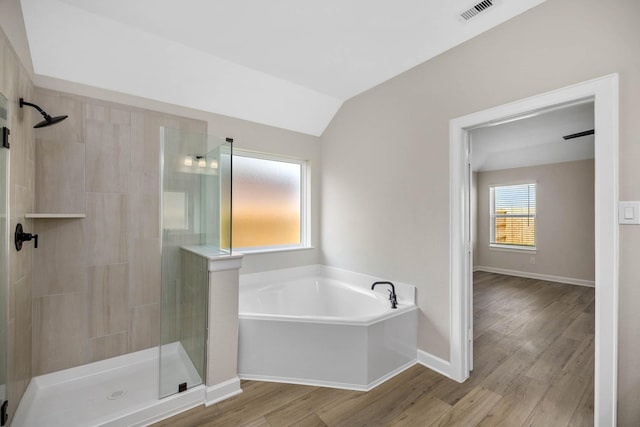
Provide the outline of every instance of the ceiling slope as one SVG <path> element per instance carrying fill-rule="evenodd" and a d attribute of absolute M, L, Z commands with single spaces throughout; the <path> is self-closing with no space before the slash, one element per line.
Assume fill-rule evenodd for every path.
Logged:
<path fill-rule="evenodd" d="M 322 2 L 301 2 L 294 0 L 182 0 L 21 0 L 35 75 L 95 87 L 238 118 L 318 136 L 322 133 L 344 101 L 413 67 L 539 4 L 545 0 L 493 0 L 495 6 L 465 23 L 457 15 L 476 3 L 467 1 L 402 0 L 395 2 L 379 0 L 326 0 Z"/>

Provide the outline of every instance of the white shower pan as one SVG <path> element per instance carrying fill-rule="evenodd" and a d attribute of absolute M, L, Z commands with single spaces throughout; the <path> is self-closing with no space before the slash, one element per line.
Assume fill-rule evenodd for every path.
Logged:
<path fill-rule="evenodd" d="M 12 421 L 12 427 L 22 427 L 45 426 L 50 427 L 129 426 L 144 426 L 202 404 L 204 399 L 205 387 L 201 385 L 159 400 L 159 384 L 158 347 L 133 353 L 33 378 L 30 383 Z M 168 367 L 169 372 L 181 379 L 186 379 L 189 384 L 201 383 L 200 377 L 180 343 L 173 343 L 163 347 L 164 366 Z"/>

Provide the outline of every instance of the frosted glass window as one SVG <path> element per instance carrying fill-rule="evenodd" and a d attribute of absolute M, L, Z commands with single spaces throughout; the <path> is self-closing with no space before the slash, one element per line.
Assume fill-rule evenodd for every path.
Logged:
<path fill-rule="evenodd" d="M 233 157 L 232 190 L 232 244 L 234 248 L 273 249 L 278 247 L 303 246 L 304 210 L 304 186 L 305 162 L 286 159 L 268 158 L 250 154 L 239 154 L 235 152 Z"/>
<path fill-rule="evenodd" d="M 187 202 L 186 193 L 182 192 L 163 192 L 163 228 L 169 230 L 184 229 L 188 229 L 187 218 Z"/>
<path fill-rule="evenodd" d="M 535 249 L 536 243 L 536 183 L 518 185 L 496 186 L 490 188 L 490 202 L 491 210 L 490 215 L 491 221 L 490 246 L 496 246 L 516 247 L 523 249 Z"/>

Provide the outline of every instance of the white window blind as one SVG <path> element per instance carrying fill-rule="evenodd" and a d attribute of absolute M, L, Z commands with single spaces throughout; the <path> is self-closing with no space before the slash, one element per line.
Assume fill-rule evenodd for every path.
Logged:
<path fill-rule="evenodd" d="M 531 183 L 516 185 L 494 186 L 490 188 L 490 204 L 491 208 L 490 217 L 491 222 L 490 245 L 499 247 L 503 246 L 527 249 L 535 249 L 536 245 L 536 183 Z"/>

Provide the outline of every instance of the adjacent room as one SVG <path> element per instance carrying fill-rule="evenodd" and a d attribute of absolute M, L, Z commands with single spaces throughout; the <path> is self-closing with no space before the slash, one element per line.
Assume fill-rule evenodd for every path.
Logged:
<path fill-rule="evenodd" d="M 640 223 L 640 148 L 633 124 L 640 112 L 640 1 L 504 0 L 307 2 L 116 0 L 1 0 L 0 5 L 0 242 L 0 426 L 356 426 L 536 425 L 547 426 L 635 426 L 640 424 L 640 370 L 635 355 L 640 349 L 638 326 Z"/>

